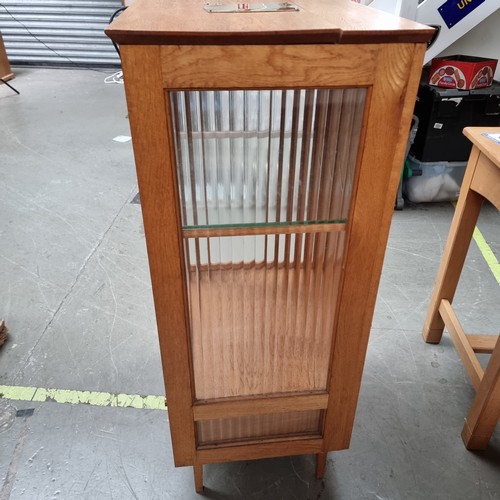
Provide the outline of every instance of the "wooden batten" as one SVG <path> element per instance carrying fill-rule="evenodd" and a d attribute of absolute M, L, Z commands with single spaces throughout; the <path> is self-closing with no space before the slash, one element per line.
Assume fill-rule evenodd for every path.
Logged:
<path fill-rule="evenodd" d="M 278 396 L 261 398 L 257 397 L 230 401 L 198 402 L 193 405 L 193 415 L 195 421 L 225 418 L 239 417 L 247 415 L 253 415 L 274 414 L 293 411 L 319 410 L 327 408 L 328 398 L 328 394 L 317 394 Z"/>
<path fill-rule="evenodd" d="M 231 461 L 249 460 L 275 457 L 321 453 L 323 448 L 323 439 L 317 438 L 292 437 L 288 439 L 272 440 L 269 442 L 260 442 L 249 444 L 240 444 L 232 446 L 226 446 L 212 447 L 205 449 L 198 449 L 196 453 L 196 459 L 201 463 L 219 463 Z"/>
<path fill-rule="evenodd" d="M 471 347 L 475 353 L 490 354 L 492 353 L 496 346 L 500 336 L 496 335 L 467 334 L 467 339 Z"/>
<path fill-rule="evenodd" d="M 453 342 L 461 358 L 465 368 L 476 391 L 479 387 L 482 379 L 484 375 L 484 371 L 476 356 L 460 323 L 448 300 L 442 299 L 439 311 L 444 321 L 445 325 L 451 336 Z"/>
<path fill-rule="evenodd" d="M 331 45 L 238 46 L 216 46 L 210 45 L 201 47 L 183 46 L 174 47 L 166 46 L 161 49 L 164 71 L 163 76 L 165 87 L 175 89 L 235 89 L 248 88 L 263 89 L 276 88 L 276 78 L 280 80 L 279 88 L 333 88 L 370 85 L 376 61 L 378 45 L 359 45 L 353 46 Z M 197 79 L 192 79 L 192 67 L 196 67 Z"/>
<path fill-rule="evenodd" d="M 216 227 L 182 228 L 182 236 L 185 238 L 199 238 L 222 237 L 262 235 L 281 235 L 315 233 L 342 232 L 346 230 L 346 223 L 311 223 L 313 224 L 273 225 L 271 224 L 267 226 L 259 225 L 249 225 L 237 227 Z"/>
<path fill-rule="evenodd" d="M 192 393 L 189 345 L 189 326 L 187 314 L 187 299 L 182 264 L 182 241 L 180 230 L 179 205 L 173 164 L 174 158 L 169 133 L 170 121 L 164 101 L 163 85 L 160 78 L 159 48 L 127 46 L 122 48 L 123 68 L 128 80 L 126 92 L 141 200 L 161 353 L 162 357 L 175 462 L 179 465 L 192 465 L 194 458 L 195 432 L 191 409 L 193 397 Z M 145 87 L 149 89 L 147 94 L 141 90 Z M 146 135 L 143 130 L 150 130 Z"/>

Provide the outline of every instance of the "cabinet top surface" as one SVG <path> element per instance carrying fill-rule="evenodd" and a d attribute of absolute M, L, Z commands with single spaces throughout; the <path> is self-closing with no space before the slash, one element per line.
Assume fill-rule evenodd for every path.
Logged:
<path fill-rule="evenodd" d="M 185 45 L 208 44 L 267 44 L 366 43 L 410 43 L 427 42 L 434 30 L 426 26 L 357 4 L 349 0 L 298 0 L 293 2 L 299 11 L 264 12 L 209 13 L 203 8 L 207 4 L 230 4 L 230 1 L 202 0 L 135 0 L 133 4 L 105 30 L 107 35 L 116 42 L 122 44 Z M 256 6 L 264 4 L 251 2 L 247 4 L 232 4 Z"/>

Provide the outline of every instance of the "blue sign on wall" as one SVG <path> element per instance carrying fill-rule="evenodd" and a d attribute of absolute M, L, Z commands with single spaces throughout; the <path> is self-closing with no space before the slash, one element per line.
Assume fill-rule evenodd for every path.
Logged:
<path fill-rule="evenodd" d="M 464 18 L 477 7 L 481 4 L 485 2 L 485 0 L 447 0 L 437 9 L 449 29 L 451 28 Z"/>

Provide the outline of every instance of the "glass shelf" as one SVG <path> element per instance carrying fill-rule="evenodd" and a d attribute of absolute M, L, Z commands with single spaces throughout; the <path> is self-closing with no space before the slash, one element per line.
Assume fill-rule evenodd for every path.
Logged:
<path fill-rule="evenodd" d="M 332 225 L 344 225 L 347 223 L 347 219 L 337 219 L 335 220 L 298 221 L 284 222 L 263 222 L 226 224 L 222 224 L 182 226 L 182 230 L 214 229 L 224 229 L 267 228 L 285 228 L 292 227 L 299 228 L 305 226 Z"/>

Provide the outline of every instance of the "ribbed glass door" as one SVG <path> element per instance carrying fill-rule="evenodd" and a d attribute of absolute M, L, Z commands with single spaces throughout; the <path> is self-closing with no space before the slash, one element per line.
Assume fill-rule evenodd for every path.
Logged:
<path fill-rule="evenodd" d="M 179 91 L 169 93 L 173 124 L 189 306 L 195 396 L 197 400 L 326 390 L 337 296 L 345 243 L 345 230 L 351 202 L 366 98 L 366 88 L 345 89 L 206 91 Z M 319 428 L 321 411 L 288 419 L 299 434 L 301 417 L 304 429 Z M 269 429 L 266 435 L 274 435 L 281 424 L 265 422 L 260 427 Z M 199 433 L 210 442 L 209 429 L 202 426 Z M 223 440 L 231 436 L 213 430 Z"/>

